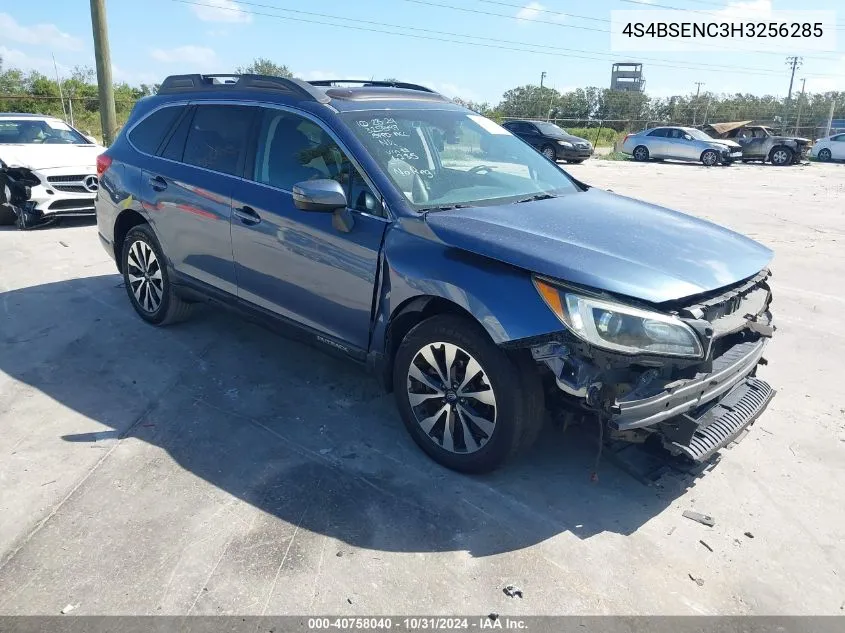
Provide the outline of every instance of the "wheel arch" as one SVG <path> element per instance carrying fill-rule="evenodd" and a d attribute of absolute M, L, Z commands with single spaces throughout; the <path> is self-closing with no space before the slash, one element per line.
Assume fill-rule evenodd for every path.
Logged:
<path fill-rule="evenodd" d="M 136 210 L 132 209 L 125 209 L 117 216 L 114 226 L 114 235 L 113 240 L 114 258 L 119 272 L 123 273 L 121 251 L 126 236 L 130 230 L 136 226 L 143 224 L 149 224 L 148 220 L 140 213 Z"/>
<path fill-rule="evenodd" d="M 788 145 L 784 143 L 778 143 L 771 148 L 765 160 L 771 161 L 774 154 L 777 150 L 782 149 L 786 150 L 794 155 L 795 150 Z"/>

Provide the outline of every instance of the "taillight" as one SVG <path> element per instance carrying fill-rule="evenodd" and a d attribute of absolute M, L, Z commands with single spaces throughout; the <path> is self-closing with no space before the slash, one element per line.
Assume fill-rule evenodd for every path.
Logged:
<path fill-rule="evenodd" d="M 110 166 L 113 159 L 105 153 L 97 156 L 96 166 L 97 176 L 101 177 Z"/>
<path fill-rule="evenodd" d="M 624 143 L 630 138 L 631 134 L 629 133 L 628 135 L 627 133 L 623 140 L 623 144 Z"/>

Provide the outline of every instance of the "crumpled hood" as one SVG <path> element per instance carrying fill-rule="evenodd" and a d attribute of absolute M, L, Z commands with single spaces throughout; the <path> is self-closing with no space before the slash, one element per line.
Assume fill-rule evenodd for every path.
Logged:
<path fill-rule="evenodd" d="M 712 142 L 718 143 L 726 146 L 732 149 L 742 149 L 742 145 L 732 140 L 726 139 L 713 139 Z"/>
<path fill-rule="evenodd" d="M 10 167 L 26 167 L 33 170 L 38 170 L 62 167 L 80 167 L 84 173 L 95 173 L 96 161 L 97 156 L 105 151 L 104 147 L 97 145 L 69 145 L 47 144 L 1 144 L 0 149 L 0 158 Z"/>
<path fill-rule="evenodd" d="M 427 213 L 426 222 L 437 237 L 447 244 L 561 280 L 656 303 L 679 299 L 723 287 L 752 276 L 768 265 L 773 252 L 757 242 L 722 227 L 669 209 L 595 189 L 552 199 L 526 203 L 449 210 Z"/>

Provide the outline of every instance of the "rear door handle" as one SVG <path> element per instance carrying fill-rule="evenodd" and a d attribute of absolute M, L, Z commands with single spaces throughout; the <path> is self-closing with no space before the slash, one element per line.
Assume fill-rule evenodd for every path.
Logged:
<path fill-rule="evenodd" d="M 239 219 L 243 224 L 250 225 L 254 225 L 261 222 L 261 218 L 255 210 L 248 206 L 242 206 L 244 207 L 237 208 L 233 210 L 233 215 Z"/>
<path fill-rule="evenodd" d="M 160 176 L 151 176 L 149 179 L 149 183 L 153 190 L 161 192 L 167 188 L 167 182 Z"/>

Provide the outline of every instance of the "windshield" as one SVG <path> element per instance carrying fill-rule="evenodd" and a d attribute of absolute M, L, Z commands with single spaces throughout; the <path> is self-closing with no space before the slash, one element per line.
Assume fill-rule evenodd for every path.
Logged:
<path fill-rule="evenodd" d="M 22 119 L 0 120 L 0 144 L 91 144 L 90 141 L 62 121 L 54 120 Z"/>
<path fill-rule="evenodd" d="M 541 132 L 546 135 L 568 135 L 568 132 L 555 124 L 548 122 L 537 122 L 535 124 Z"/>
<path fill-rule="evenodd" d="M 706 141 L 713 141 L 714 139 L 703 131 L 696 129 L 686 129 L 685 127 L 684 131 L 697 140 Z"/>
<path fill-rule="evenodd" d="M 342 115 L 382 169 L 415 209 L 420 210 L 446 207 L 503 204 L 536 197 L 556 196 L 578 191 L 576 185 L 563 171 L 525 143 L 488 118 L 462 111 L 426 110 L 412 111 L 349 112 Z"/>

